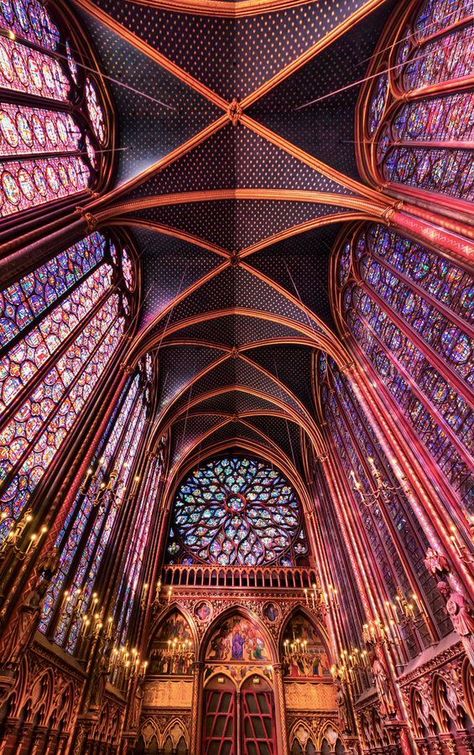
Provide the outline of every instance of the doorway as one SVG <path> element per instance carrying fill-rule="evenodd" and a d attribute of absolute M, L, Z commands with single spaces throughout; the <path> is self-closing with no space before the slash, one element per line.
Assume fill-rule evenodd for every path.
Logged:
<path fill-rule="evenodd" d="M 275 717 L 275 708 L 273 691 L 268 681 L 260 675 L 253 675 L 247 678 L 239 689 L 228 676 L 216 674 L 204 688 L 203 755 L 277 755 Z"/>

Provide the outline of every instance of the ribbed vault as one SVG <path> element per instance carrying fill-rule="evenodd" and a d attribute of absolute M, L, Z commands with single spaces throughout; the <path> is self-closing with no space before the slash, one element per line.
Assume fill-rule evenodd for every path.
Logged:
<path fill-rule="evenodd" d="M 210 450 L 245 447 L 287 465 L 292 476 L 302 473 L 303 448 L 310 442 L 319 454 L 324 451 L 315 418 L 312 362 L 315 349 L 327 350 L 341 366 L 348 362 L 344 347 L 335 334 L 329 298 L 329 255 L 337 236 L 348 220 L 379 219 L 391 207 L 387 198 L 362 183 L 356 170 L 353 123 L 358 86 L 352 86 L 355 69 L 362 75 L 394 3 L 389 0 L 319 0 L 310 3 L 291 0 L 239 0 L 235 2 L 191 0 L 178 4 L 173 0 L 74 0 L 94 40 L 113 89 L 120 124 L 117 185 L 106 197 L 95 197 L 88 208 L 99 225 L 127 227 L 133 235 L 143 268 L 144 304 L 140 332 L 130 349 L 131 363 L 148 349 L 159 351 L 155 438 L 168 434 L 171 446 L 171 479 Z M 324 95 L 339 89 L 343 91 L 328 103 Z M 334 119 L 333 106 L 341 115 Z"/>

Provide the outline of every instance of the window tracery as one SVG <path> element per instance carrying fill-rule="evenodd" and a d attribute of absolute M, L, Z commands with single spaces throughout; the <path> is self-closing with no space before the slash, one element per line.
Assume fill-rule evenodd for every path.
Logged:
<path fill-rule="evenodd" d="M 308 555 L 305 532 L 301 520 L 300 505 L 295 492 L 280 472 L 255 459 L 231 457 L 210 461 L 191 473 L 179 489 L 175 501 L 173 521 L 167 549 L 168 561 L 186 563 L 216 563 L 222 565 L 263 565 L 277 563 L 284 566 L 295 566 Z"/>
<path fill-rule="evenodd" d="M 108 130 L 106 111 L 93 74 L 84 77 L 81 54 L 66 32 L 65 23 L 55 17 L 42 0 L 3 0 L 0 10 L 0 30 L 7 33 L 0 36 L 0 86 L 9 94 L 0 100 L 0 217 L 78 193 L 96 185 L 106 158 L 102 148 L 107 146 Z"/>
<path fill-rule="evenodd" d="M 342 247 L 343 270 L 346 266 L 347 244 L 352 247 L 352 271 L 342 292 L 342 314 L 349 330 L 415 432 L 426 447 L 467 509 L 473 510 L 469 499 L 471 462 L 474 450 L 473 441 L 474 415 L 470 406 L 469 395 L 474 378 L 472 367 L 472 313 L 471 309 L 474 281 L 468 272 L 431 250 L 380 225 L 373 224 L 358 230 Z"/>
<path fill-rule="evenodd" d="M 442 635 L 450 631 L 442 601 L 436 590 L 436 584 L 424 566 L 424 558 L 428 543 L 426 537 L 419 527 L 410 505 L 393 472 L 345 376 L 340 372 L 332 359 L 328 358 L 329 367 L 327 377 L 321 388 L 321 396 L 324 415 L 335 451 L 346 476 L 350 483 L 353 471 L 365 496 L 374 490 L 374 482 L 367 459 L 372 458 L 376 466 L 391 488 L 398 488 L 384 504 L 367 506 L 363 503 L 361 495 L 354 493 L 354 498 L 370 547 L 375 556 L 391 601 L 395 600 L 398 587 L 411 594 L 414 586 L 414 580 L 424 595 Z M 412 574 L 410 578 L 400 559 L 396 544 L 397 539 L 409 561 Z M 419 650 L 408 632 L 406 639 L 413 655 Z M 431 641 L 424 625 L 421 631 L 425 642 Z"/>
<path fill-rule="evenodd" d="M 130 486 L 135 473 L 135 466 L 145 426 L 146 406 L 143 382 L 139 374 L 129 380 L 95 455 L 85 479 L 78 493 L 56 542 L 56 546 L 60 552 L 60 566 L 44 602 L 40 629 L 47 632 L 55 611 L 58 615 L 53 629 L 55 641 L 70 652 L 74 652 L 78 639 L 83 619 L 93 598 L 97 575 L 120 510 L 130 490 Z M 131 549 L 134 553 L 138 543 L 131 543 Z M 68 599 L 64 600 L 65 589 Z"/>
<path fill-rule="evenodd" d="M 95 232 L 29 273 L 0 293 L 0 323 L 4 326 L 0 342 L 0 405 L 2 412 L 0 427 L 0 505 L 3 519 L 0 525 L 0 540 L 4 539 L 15 522 L 22 517 L 38 485 L 47 472 L 120 344 L 128 321 L 123 310 L 120 268 L 111 261 L 108 237 Z"/>
<path fill-rule="evenodd" d="M 473 199 L 474 175 L 469 152 L 474 127 L 473 94 L 464 84 L 472 71 L 474 50 L 474 29 L 469 21 L 472 13 L 468 2 L 454 3 L 424 0 L 400 31 L 392 54 L 385 40 L 376 63 L 379 69 L 370 80 L 361 97 L 360 113 L 368 143 L 361 157 L 373 179 L 397 190 L 425 190 L 468 201 Z"/>

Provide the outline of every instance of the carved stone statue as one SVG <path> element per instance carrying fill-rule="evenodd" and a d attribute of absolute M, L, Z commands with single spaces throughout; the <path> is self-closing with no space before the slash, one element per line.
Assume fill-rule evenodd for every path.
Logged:
<path fill-rule="evenodd" d="M 90 709 L 96 710 L 101 706 L 109 673 L 109 655 L 105 652 L 101 652 L 92 667 L 92 671 L 89 684 L 89 696 L 88 705 Z"/>
<path fill-rule="evenodd" d="M 59 555 L 57 548 L 53 550 L 37 569 L 28 589 L 13 615 L 6 625 L 2 627 L 2 635 L 0 641 L 0 662 L 3 668 L 14 668 L 19 662 L 26 648 L 29 644 L 36 630 L 40 615 L 41 607 L 51 580 L 59 567 Z"/>
<path fill-rule="evenodd" d="M 380 712 L 383 717 L 392 717 L 396 716 L 396 710 L 390 682 L 385 663 L 379 648 L 376 645 L 371 651 L 370 655 L 371 665 L 371 669 L 380 704 Z"/>
<path fill-rule="evenodd" d="M 449 564 L 445 556 L 441 554 L 432 548 L 428 548 L 425 555 L 424 563 L 428 571 L 437 578 L 444 577 L 450 570 Z"/>
<path fill-rule="evenodd" d="M 342 681 L 339 677 L 335 677 L 336 695 L 336 700 L 338 708 L 339 716 L 341 720 L 343 731 L 345 733 L 350 733 L 352 730 L 352 719 L 350 703 Z"/>
<path fill-rule="evenodd" d="M 473 608 L 462 594 L 451 588 L 447 581 L 441 580 L 437 585 L 438 589 L 446 601 L 446 608 L 451 620 L 454 630 L 460 637 L 463 643 L 467 656 L 474 667 L 474 615 Z"/>
<path fill-rule="evenodd" d="M 140 718 L 141 712 L 144 693 L 142 687 L 142 683 L 138 682 L 130 705 L 129 724 L 129 728 L 133 730 L 138 729 Z"/>

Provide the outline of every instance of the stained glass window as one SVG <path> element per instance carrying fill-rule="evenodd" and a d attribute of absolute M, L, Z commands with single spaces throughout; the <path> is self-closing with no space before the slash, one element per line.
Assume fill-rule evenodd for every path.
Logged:
<path fill-rule="evenodd" d="M 144 559 L 152 517 L 157 501 L 158 488 L 161 477 L 161 466 L 159 460 L 155 458 L 149 471 L 148 485 L 140 498 L 138 510 L 138 515 L 135 520 L 131 539 L 131 543 L 119 591 L 119 598 L 117 604 L 119 608 L 119 613 L 117 625 L 117 632 L 121 637 L 123 643 L 125 639 L 125 633 L 129 625 L 131 614 L 137 594 L 140 574 Z"/>
<path fill-rule="evenodd" d="M 132 478 L 137 454 L 144 427 L 146 407 L 143 398 L 143 391 L 139 389 L 139 378 L 136 377 L 130 388 L 117 421 L 114 426 L 103 457 L 100 457 L 100 480 L 105 483 L 105 489 L 99 482 L 86 481 L 87 494 L 82 502 L 80 518 L 73 525 L 68 538 L 63 544 L 64 563 L 59 580 L 52 588 L 52 602 L 58 598 L 60 588 L 67 581 L 70 598 L 62 604 L 62 608 L 54 633 L 54 640 L 70 652 L 74 652 L 81 628 L 82 614 L 86 613 L 93 596 L 95 581 L 105 552 Z M 74 569 L 70 568 L 71 556 L 77 554 Z M 43 621 L 47 622 L 47 611 L 52 609 L 46 607 Z"/>
<path fill-rule="evenodd" d="M 425 0 L 414 14 L 405 28 L 401 30 L 396 56 L 397 64 L 391 68 L 390 77 L 381 73 L 372 83 L 370 75 L 367 86 L 368 108 L 361 104 L 368 139 L 366 149 L 373 154 L 365 160 L 370 173 L 372 164 L 378 164 L 378 175 L 374 176 L 375 180 L 438 193 L 469 201 L 474 197 L 474 171 L 469 149 L 474 127 L 473 94 L 465 89 L 465 79 L 471 75 L 474 64 L 474 27 L 464 23 L 473 12 L 469 2 L 452 3 L 445 0 Z M 385 43 L 375 64 L 385 70 L 390 66 L 389 54 L 390 46 Z M 439 86 L 439 95 L 433 96 L 433 88 Z M 442 90 L 449 83 L 449 91 Z M 406 94 L 411 96 L 406 102 Z"/>
<path fill-rule="evenodd" d="M 473 507 L 468 497 L 471 486 L 470 470 L 474 451 L 474 416 L 470 404 L 469 396 L 474 377 L 472 366 L 472 305 L 474 294 L 474 280 L 468 272 L 429 249 L 382 226 L 373 224 L 359 231 L 352 240 L 354 262 L 351 278 L 342 293 L 343 311 L 348 327 L 398 406 L 423 442 L 467 507 Z M 343 246 L 343 259 L 348 254 Z"/>
<path fill-rule="evenodd" d="M 294 566 L 307 556 L 308 551 L 305 533 L 301 521 L 299 501 L 292 487 L 279 471 L 256 459 L 231 457 L 211 461 L 194 470 L 179 488 L 175 502 L 173 524 L 170 534 L 167 552 L 169 562 L 196 563 L 214 563 L 222 565 L 249 565 L 279 564 L 285 566 Z"/>
<path fill-rule="evenodd" d="M 57 22 L 43 0 L 4 0 L 0 5 L 0 29 L 11 33 L 0 38 L 0 87 L 9 92 L 8 97 L 0 98 L 0 216 L 4 217 L 22 210 L 83 191 L 97 182 L 104 154 L 98 149 L 107 142 L 106 114 L 96 85 L 90 76 L 85 79 L 81 65 L 81 54 L 73 48 L 63 29 L 65 24 Z M 45 100 L 55 100 L 54 107 L 44 105 Z M 16 92 L 20 95 L 18 102 L 14 102 Z"/>
<path fill-rule="evenodd" d="M 125 324 L 120 295 L 113 281 L 120 276 L 110 256 L 110 245 L 104 234 L 94 233 L 48 261 L 0 293 L 0 409 L 2 413 L 0 424 L 0 506 L 4 518 L 0 527 L 0 540 L 4 538 L 13 525 L 23 514 L 36 488 L 49 468 L 121 342 Z"/>
<path fill-rule="evenodd" d="M 322 387 L 322 406 L 333 446 L 344 471 L 350 488 L 354 487 L 352 472 L 354 472 L 364 494 L 370 494 L 374 489 L 374 481 L 368 459 L 373 459 L 378 470 L 389 486 L 395 490 L 384 505 L 367 506 L 354 490 L 353 497 L 370 546 L 375 555 L 390 600 L 395 600 L 398 586 L 411 595 L 415 584 L 424 593 L 431 608 L 433 618 L 443 635 L 450 629 L 435 582 L 424 566 L 424 555 L 428 546 L 426 537 L 419 527 L 413 511 L 376 438 L 373 430 L 356 398 L 348 380 L 338 369 L 333 360 L 329 357 L 328 362 L 330 369 Z M 411 565 L 411 576 L 407 573 L 400 559 L 398 549 L 402 550 Z M 406 641 L 415 655 L 417 648 L 413 638 L 407 634 Z M 424 627 L 422 633 L 426 642 L 431 641 Z"/>

